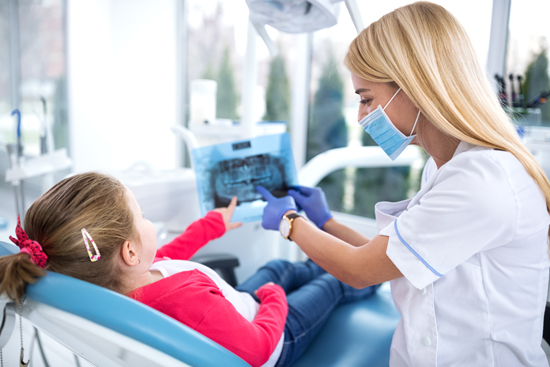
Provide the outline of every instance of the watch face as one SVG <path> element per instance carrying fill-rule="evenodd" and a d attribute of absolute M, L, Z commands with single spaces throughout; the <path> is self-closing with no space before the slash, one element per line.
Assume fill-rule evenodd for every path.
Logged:
<path fill-rule="evenodd" d="M 288 219 L 284 217 L 283 217 L 280 222 L 279 227 L 279 231 L 282 236 L 286 238 L 288 237 L 290 230 L 290 223 Z"/>

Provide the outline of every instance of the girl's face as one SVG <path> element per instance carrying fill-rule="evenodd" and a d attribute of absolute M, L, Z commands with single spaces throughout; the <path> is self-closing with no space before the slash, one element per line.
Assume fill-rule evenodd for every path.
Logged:
<path fill-rule="evenodd" d="M 141 240 L 141 253 L 136 254 L 140 260 L 140 266 L 145 266 L 148 270 L 152 263 L 157 250 L 156 231 L 155 227 L 149 220 L 145 219 L 140 207 L 135 198 L 134 194 L 128 189 L 126 189 L 126 196 L 128 204 L 132 211 L 134 218 L 134 225 L 139 235 L 139 239 Z"/>
<path fill-rule="evenodd" d="M 384 108 L 388 103 L 394 94 L 398 91 L 398 87 L 394 83 L 376 82 L 368 81 L 352 73 L 352 81 L 355 91 L 355 93 L 359 95 L 360 99 L 358 111 L 358 121 L 362 120 L 365 116 L 373 111 L 380 105 Z M 400 90 L 385 110 L 387 115 L 396 128 L 400 130 L 404 135 L 409 136 L 411 132 L 418 113 L 418 109 L 408 97 L 403 90 Z M 418 124 L 414 133 L 417 133 Z M 412 143 L 415 143 L 416 137 Z"/>

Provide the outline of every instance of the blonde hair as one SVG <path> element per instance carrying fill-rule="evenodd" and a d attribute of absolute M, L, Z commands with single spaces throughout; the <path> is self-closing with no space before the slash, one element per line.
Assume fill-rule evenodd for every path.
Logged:
<path fill-rule="evenodd" d="M 510 152 L 522 163 L 528 173 L 536 182 L 545 196 L 547 208 L 550 213 L 550 184 L 543 170 L 521 141 L 513 125 L 501 106 L 482 67 L 481 68 L 467 34 L 458 21 L 444 7 L 428 2 L 416 2 L 388 13 L 362 31 L 352 42 L 344 61 L 345 66 L 354 74 L 369 81 L 380 82 L 394 82 L 398 84 L 429 121 L 447 135 L 472 144 Z"/>
<path fill-rule="evenodd" d="M 31 240 L 37 241 L 42 247 L 48 258 L 45 269 L 77 278 L 120 292 L 123 287 L 117 262 L 120 249 L 125 241 L 137 238 L 132 211 L 126 201 L 126 188 L 117 180 L 107 175 L 91 172 L 73 176 L 58 183 L 34 202 L 27 212 L 24 221 L 24 229 Z M 30 261 L 30 257 L 26 252 L 0 257 L 0 293 L 5 292 L 12 299 L 20 303 L 26 284 L 36 281 L 45 272 Z M 81 231 L 84 227 L 95 241 L 101 255 L 99 261 L 91 262 L 87 252 Z"/>

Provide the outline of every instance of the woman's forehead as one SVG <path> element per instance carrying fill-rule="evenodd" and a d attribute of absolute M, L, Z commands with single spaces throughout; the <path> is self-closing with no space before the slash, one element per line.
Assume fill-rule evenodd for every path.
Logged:
<path fill-rule="evenodd" d="M 353 86 L 357 93 L 376 91 L 383 89 L 388 88 L 388 83 L 378 82 L 369 81 L 354 74 L 352 74 L 352 82 Z"/>

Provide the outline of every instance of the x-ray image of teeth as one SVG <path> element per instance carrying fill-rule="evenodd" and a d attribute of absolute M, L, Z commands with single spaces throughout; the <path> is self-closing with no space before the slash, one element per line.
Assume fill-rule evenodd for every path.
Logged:
<path fill-rule="evenodd" d="M 261 219 L 266 203 L 255 188 L 260 185 L 269 190 L 274 196 L 279 197 L 285 196 L 290 187 L 298 184 L 296 171 L 288 133 L 253 138 L 249 140 L 222 144 L 199 148 L 193 150 L 193 159 L 197 181 L 197 185 L 202 215 L 215 208 L 228 206 L 233 196 L 237 196 L 238 202 L 232 221 L 239 221 L 248 222 Z"/>
<path fill-rule="evenodd" d="M 238 204 L 258 200 L 262 200 L 262 196 L 255 189 L 259 184 L 270 191 L 287 191 L 283 182 L 284 168 L 284 160 L 272 156 L 268 154 L 261 154 L 255 156 L 233 159 L 219 162 L 217 169 L 219 170 L 215 176 L 215 180 L 214 184 L 215 190 L 214 196 L 215 202 L 215 207 L 223 207 L 228 205 L 233 196 L 237 196 L 238 200 Z"/>

